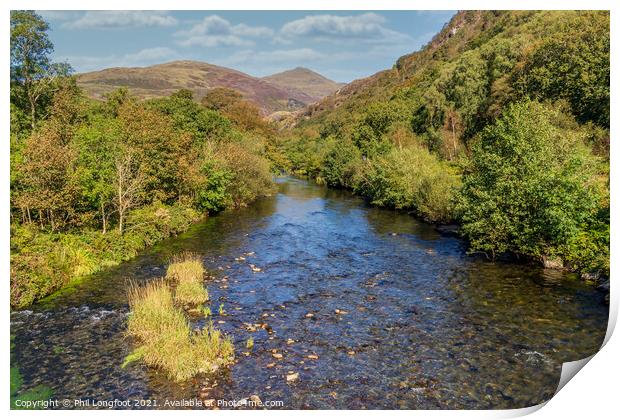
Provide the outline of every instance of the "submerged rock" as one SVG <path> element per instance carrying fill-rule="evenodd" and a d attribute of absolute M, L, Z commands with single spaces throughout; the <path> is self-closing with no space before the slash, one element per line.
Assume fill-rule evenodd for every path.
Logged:
<path fill-rule="evenodd" d="M 291 374 L 287 374 L 286 377 L 286 381 L 288 382 L 292 382 L 298 380 L 299 376 L 299 373 L 293 373 Z"/>
<path fill-rule="evenodd" d="M 546 256 L 542 256 L 542 263 L 544 267 L 544 268 L 551 269 L 562 269 L 564 268 L 564 264 L 562 260 L 558 257 Z"/>

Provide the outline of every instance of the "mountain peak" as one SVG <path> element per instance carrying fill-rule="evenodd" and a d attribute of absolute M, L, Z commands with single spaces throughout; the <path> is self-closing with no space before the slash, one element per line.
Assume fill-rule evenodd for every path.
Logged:
<path fill-rule="evenodd" d="M 338 90 L 343 84 L 335 82 L 312 70 L 304 67 L 299 66 L 292 69 L 287 70 L 268 76 L 261 78 L 272 84 L 284 87 L 292 87 L 309 94 L 318 100 Z"/>

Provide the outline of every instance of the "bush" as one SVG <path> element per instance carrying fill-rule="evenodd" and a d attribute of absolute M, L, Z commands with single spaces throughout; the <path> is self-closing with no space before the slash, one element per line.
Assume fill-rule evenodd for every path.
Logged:
<path fill-rule="evenodd" d="M 589 236 L 583 229 L 596 219 L 600 198 L 595 177 L 597 162 L 576 132 L 559 129 L 551 123 L 560 119 L 554 112 L 537 102 L 526 101 L 509 106 L 500 119 L 493 125 L 484 129 L 473 149 L 473 155 L 465 177 L 459 205 L 462 223 L 462 231 L 470 240 L 472 250 L 488 252 L 492 255 L 508 251 L 537 257 L 545 254 L 562 256 L 566 247 L 583 240 L 577 239 Z"/>
<path fill-rule="evenodd" d="M 348 140 L 337 140 L 325 157 L 323 162 L 322 177 L 328 186 L 339 187 L 352 187 L 352 180 L 357 166 L 361 160 L 361 155 L 358 149 Z"/>
<path fill-rule="evenodd" d="M 400 150 L 396 148 L 385 156 L 371 161 L 361 173 L 356 185 L 356 191 L 370 199 L 372 204 L 406 210 L 411 210 L 426 220 L 436 222 L 447 222 L 452 220 L 454 216 L 454 207 L 453 200 L 455 193 L 459 186 L 459 177 L 453 168 L 439 160 L 425 149 L 418 147 L 410 147 Z"/>

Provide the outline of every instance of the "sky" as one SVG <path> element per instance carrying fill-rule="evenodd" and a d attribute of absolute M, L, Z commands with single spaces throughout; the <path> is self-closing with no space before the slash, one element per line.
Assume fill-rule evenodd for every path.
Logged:
<path fill-rule="evenodd" d="M 428 42 L 455 13 L 451 11 L 317 11 L 107 11 L 38 11 L 50 25 L 49 35 L 55 47 L 53 58 L 57 61 L 68 61 L 78 73 L 113 67 L 140 67 L 177 60 L 194 60 L 236 69 L 256 77 L 261 77 L 300 66 L 309 68 L 335 81 L 349 82 L 391 67 L 400 56 L 416 51 Z"/>

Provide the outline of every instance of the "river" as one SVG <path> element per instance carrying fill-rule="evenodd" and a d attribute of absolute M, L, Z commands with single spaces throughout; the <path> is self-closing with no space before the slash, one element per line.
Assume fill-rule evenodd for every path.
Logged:
<path fill-rule="evenodd" d="M 467 255 L 465 243 L 403 213 L 370 207 L 349 192 L 333 190 L 295 179 L 281 177 L 278 181 L 279 192 L 242 210 L 227 211 L 197 224 L 184 234 L 162 242 L 131 261 L 93 276 L 43 303 L 11 314 L 12 358 L 23 375 L 25 389 L 41 384 L 51 387 L 55 398 L 107 400 L 148 399 L 164 400 L 199 398 L 235 400 L 257 395 L 264 401 L 281 401 L 285 409 L 346 409 L 521 408 L 549 400 L 557 387 L 562 363 L 590 356 L 599 349 L 606 331 L 608 308 L 599 292 L 584 284 L 574 275 L 525 265 L 494 262 Z M 123 334 L 128 310 L 125 291 L 129 279 L 146 281 L 164 275 L 169 258 L 185 250 L 200 254 L 212 279 L 207 282 L 215 326 L 234 337 L 237 361 L 231 368 L 214 376 L 198 377 L 183 384 L 172 383 L 157 372 L 138 363 L 120 368 L 134 344 Z M 244 346 L 249 336 L 254 338 L 254 348 L 248 352 Z M 286 375 L 298 373 L 298 380 L 287 382 Z M 250 263 L 263 270 L 254 273 Z M 273 351 L 284 356 L 275 360 Z M 203 320 L 193 320 L 199 327 Z"/>

